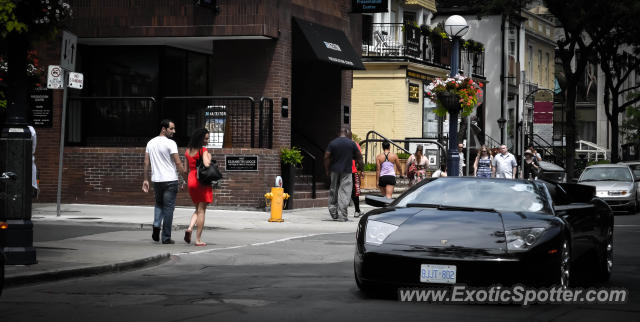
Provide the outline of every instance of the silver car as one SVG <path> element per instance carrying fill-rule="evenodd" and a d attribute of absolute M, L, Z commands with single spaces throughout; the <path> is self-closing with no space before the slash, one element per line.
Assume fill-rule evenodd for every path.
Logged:
<path fill-rule="evenodd" d="M 634 175 L 628 164 L 601 164 L 589 166 L 585 169 L 579 178 L 578 183 L 596 187 L 596 196 L 606 201 L 613 211 L 627 211 L 631 214 L 636 213 L 639 208 L 640 192 L 638 188 L 640 181 L 640 177 Z"/>

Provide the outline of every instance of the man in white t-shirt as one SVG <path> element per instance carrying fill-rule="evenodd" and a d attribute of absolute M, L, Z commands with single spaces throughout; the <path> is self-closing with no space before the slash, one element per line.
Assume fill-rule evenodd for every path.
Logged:
<path fill-rule="evenodd" d="M 171 239 L 171 230 L 177 192 L 178 190 L 178 176 L 176 172 L 176 165 L 181 174 L 187 174 L 178 154 L 178 150 L 176 142 L 171 139 L 175 133 L 175 124 L 170 120 L 166 119 L 161 122 L 161 131 L 159 135 L 148 142 L 145 153 L 144 170 L 144 179 L 142 189 L 146 194 L 149 190 L 149 165 L 151 165 L 151 180 L 153 184 L 155 199 L 154 220 L 152 238 L 155 241 L 159 241 L 159 236 L 162 226 L 162 244 L 172 244 L 176 243 Z"/>
<path fill-rule="evenodd" d="M 492 176 L 498 178 L 502 178 L 515 179 L 516 172 L 517 168 L 517 162 L 512 154 L 508 152 L 506 145 L 500 145 L 500 152 L 493 158 L 492 165 Z"/>

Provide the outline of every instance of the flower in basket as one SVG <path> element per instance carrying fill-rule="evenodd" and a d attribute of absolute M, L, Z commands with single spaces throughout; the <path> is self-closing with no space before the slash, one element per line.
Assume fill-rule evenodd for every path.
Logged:
<path fill-rule="evenodd" d="M 434 79 L 427 87 L 427 95 L 437 106 L 434 110 L 435 114 L 439 116 L 445 116 L 448 111 L 442 101 L 442 97 L 446 95 L 452 95 L 456 97 L 459 102 L 463 117 L 470 115 L 474 108 L 482 97 L 482 90 L 483 84 L 474 82 L 472 78 L 466 78 L 460 75 L 456 75 L 455 77 L 444 80 L 440 78 Z"/>

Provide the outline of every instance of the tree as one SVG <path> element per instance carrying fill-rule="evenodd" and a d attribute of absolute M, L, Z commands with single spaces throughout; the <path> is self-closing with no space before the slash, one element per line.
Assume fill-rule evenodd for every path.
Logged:
<path fill-rule="evenodd" d="M 634 143 L 636 151 L 636 156 L 640 151 L 640 106 L 636 105 L 632 105 L 626 108 L 626 117 L 623 121 L 621 129 L 625 141 Z M 636 92 L 628 94 L 627 100 L 630 101 L 636 99 L 640 99 L 640 92 Z"/>
<path fill-rule="evenodd" d="M 604 101 L 606 115 L 611 127 L 611 163 L 620 161 L 619 150 L 619 114 L 624 112 L 629 107 L 640 101 L 640 96 L 627 94 L 639 88 L 640 84 L 625 88 L 631 76 L 640 71 L 640 60 L 636 58 L 639 52 L 640 40 L 637 39 L 637 35 L 640 30 L 640 25 L 637 18 L 640 11 L 640 6 L 635 0 L 619 0 L 611 3 L 608 11 L 600 23 L 588 27 L 587 31 L 596 42 L 597 58 L 604 75 L 605 84 Z M 595 37 L 600 34 L 600 38 Z"/>
<path fill-rule="evenodd" d="M 566 129 L 566 168 L 568 181 L 574 177 L 576 138 L 576 100 L 578 83 L 582 80 L 586 67 L 595 59 L 596 51 L 596 42 L 591 40 L 605 37 L 609 30 L 592 28 L 591 33 L 587 33 L 589 26 L 597 25 L 607 18 L 607 14 L 612 2 L 607 0 L 593 0 L 589 1 L 575 0 L 543 0 L 549 11 L 561 24 L 564 36 L 556 41 L 557 49 L 557 56 L 561 59 L 563 72 L 566 78 L 564 91 L 566 96 Z"/>
<path fill-rule="evenodd" d="M 0 50 L 7 59 L 3 61 L 7 78 L 2 80 L 3 85 L 8 89 L 4 98 L 8 101 L 7 124 L 24 124 L 24 112 L 27 106 L 28 74 L 28 63 L 27 58 L 31 43 L 35 40 L 49 37 L 58 33 L 59 29 L 67 18 L 71 16 L 72 12 L 70 5 L 66 1 L 42 0 L 0 0 Z"/>

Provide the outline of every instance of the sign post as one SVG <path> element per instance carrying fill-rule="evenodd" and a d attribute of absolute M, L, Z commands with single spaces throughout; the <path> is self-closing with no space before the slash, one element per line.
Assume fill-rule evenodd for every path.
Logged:
<path fill-rule="evenodd" d="M 63 31 L 61 50 L 60 66 L 49 66 L 48 84 L 48 88 L 57 89 L 63 89 L 63 97 L 60 142 L 58 178 L 57 189 L 57 203 L 56 212 L 58 217 L 61 216 L 61 192 L 63 164 L 64 145 L 65 141 L 66 115 L 68 90 L 66 89 L 69 87 L 77 89 L 82 89 L 83 85 L 83 75 L 80 73 L 74 73 L 77 56 L 77 36 L 67 31 Z M 49 79 L 51 76 L 51 82 Z"/>

